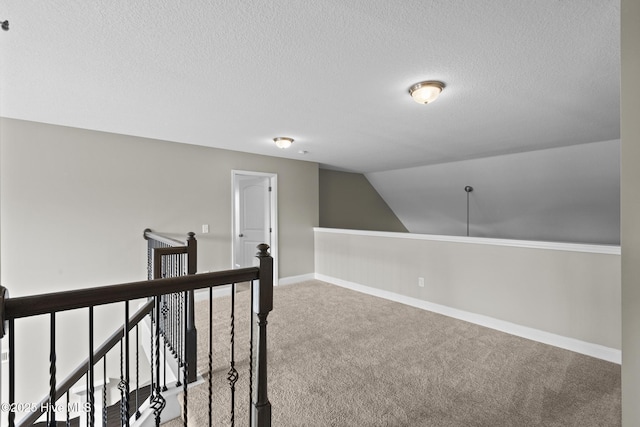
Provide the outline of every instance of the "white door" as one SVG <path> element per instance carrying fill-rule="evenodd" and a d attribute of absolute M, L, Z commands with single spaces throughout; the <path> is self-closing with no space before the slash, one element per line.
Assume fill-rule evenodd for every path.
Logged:
<path fill-rule="evenodd" d="M 272 246 L 271 196 L 272 190 L 270 177 L 261 175 L 243 175 L 238 173 L 234 175 L 234 205 L 235 209 L 234 216 L 234 268 L 240 268 L 258 265 L 258 260 L 255 256 L 258 250 L 257 246 L 262 243 Z"/>

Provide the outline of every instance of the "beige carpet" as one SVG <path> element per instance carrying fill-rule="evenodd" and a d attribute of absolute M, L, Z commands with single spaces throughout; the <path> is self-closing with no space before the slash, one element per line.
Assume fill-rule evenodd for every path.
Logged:
<path fill-rule="evenodd" d="M 443 316 L 316 281 L 275 288 L 274 310 L 269 317 L 269 395 L 273 411 L 273 425 L 277 427 L 310 426 L 580 426 L 620 426 L 620 366 Z M 225 379 L 229 364 L 221 359 L 228 356 L 228 298 L 214 299 L 215 327 L 226 331 L 215 339 L 217 361 L 214 365 L 214 426 L 229 425 L 229 386 Z M 239 380 L 235 415 L 236 425 L 247 425 L 248 388 L 247 380 L 248 330 L 236 325 Z M 207 426 L 207 383 L 190 389 L 189 426 Z M 207 362 L 208 302 L 197 303 L 197 325 L 199 332 L 199 371 L 205 373 Z M 249 310 L 249 292 L 241 291 L 236 298 L 244 314 Z M 166 426 L 181 425 L 175 421 Z"/>

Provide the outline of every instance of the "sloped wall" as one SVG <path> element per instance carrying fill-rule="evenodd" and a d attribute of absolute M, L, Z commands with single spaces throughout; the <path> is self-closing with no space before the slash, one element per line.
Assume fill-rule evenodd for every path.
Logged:
<path fill-rule="evenodd" d="M 387 204 L 368 181 L 363 174 L 320 169 L 319 174 L 319 221 L 321 227 L 400 232 L 406 232 L 407 230 Z"/>
<path fill-rule="evenodd" d="M 454 235 L 466 235 L 467 221 L 467 196 L 464 188 L 468 185 L 474 188 L 469 197 L 469 236 L 499 238 L 605 244 L 620 244 L 620 140 L 613 140 L 538 151 L 366 174 L 368 179 L 411 233 Z"/>

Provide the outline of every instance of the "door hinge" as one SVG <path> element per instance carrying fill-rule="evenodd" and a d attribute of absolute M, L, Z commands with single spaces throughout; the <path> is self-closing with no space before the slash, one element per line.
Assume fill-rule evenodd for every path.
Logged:
<path fill-rule="evenodd" d="M 270 228 L 269 230 L 270 234 L 272 232 L 272 228 Z"/>
<path fill-rule="evenodd" d="M 272 191 L 272 187 L 270 185 L 268 188 L 269 193 L 270 192 Z"/>

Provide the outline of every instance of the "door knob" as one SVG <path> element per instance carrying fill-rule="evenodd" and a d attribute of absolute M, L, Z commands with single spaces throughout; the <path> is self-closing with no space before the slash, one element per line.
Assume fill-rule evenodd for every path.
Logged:
<path fill-rule="evenodd" d="M 241 233 L 240 235 L 239 233 L 239 237 L 243 237 L 245 236 Z"/>

